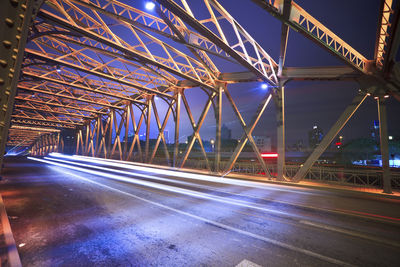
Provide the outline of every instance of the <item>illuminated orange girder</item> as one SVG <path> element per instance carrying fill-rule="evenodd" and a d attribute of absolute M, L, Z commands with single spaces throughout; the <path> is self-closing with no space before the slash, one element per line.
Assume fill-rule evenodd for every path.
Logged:
<path fill-rule="evenodd" d="M 84 12 L 74 7 L 74 15 L 78 16 L 82 15 L 86 18 L 81 20 L 81 23 L 86 23 L 87 27 L 95 29 L 95 31 L 91 31 L 77 24 L 72 20 L 68 21 L 49 12 L 42 10 L 39 14 L 39 16 L 49 20 L 76 33 L 80 34 L 113 48 L 131 57 L 135 60 L 138 60 L 167 71 L 186 79 L 190 80 L 210 89 L 213 89 L 214 81 L 211 76 L 201 63 L 176 49 L 145 32 L 139 29 L 129 28 L 132 32 L 136 40 L 141 44 L 140 47 L 142 50 L 135 49 L 115 36 L 114 34 L 105 23 L 93 25 L 93 20 L 89 20 Z M 151 40 L 153 46 L 155 45 L 164 51 L 164 57 L 156 56 L 151 53 L 142 39 L 147 39 Z"/>
<path fill-rule="evenodd" d="M 134 7 L 135 1 L 129 1 L 125 4 L 115 0 L 47 0 L 44 7 L 33 14 L 33 25 L 21 35 L 13 33 L 13 54 L 8 57 L 15 61 L 25 51 L 22 64 L 2 66 L 0 73 L 11 79 L 16 85 L 0 91 L 3 107 L 14 108 L 12 114 L 0 121 L 6 133 L 8 120 L 12 125 L 9 132 L 8 144 L 15 146 L 31 146 L 31 154 L 40 156 L 59 149 L 61 129 L 76 129 L 76 153 L 94 156 L 153 162 L 157 161 L 158 149 L 163 149 L 167 164 L 173 158 L 173 166 L 185 166 L 194 145 L 197 141 L 207 169 L 211 171 L 231 171 L 246 142 L 251 145 L 258 158 L 261 169 L 270 178 L 272 173 L 263 160 L 251 134 L 270 100 L 274 99 L 277 116 L 278 179 L 284 179 L 285 162 L 284 121 L 284 84 L 291 80 L 357 80 L 363 87 L 326 135 L 319 150 L 314 151 L 293 177 L 295 181 L 302 179 L 309 169 L 370 93 L 378 99 L 380 114 L 384 111 L 384 98 L 391 94 L 399 97 L 400 80 L 396 74 L 400 72 L 394 61 L 400 41 L 399 13 L 392 6 L 392 0 L 381 0 L 381 6 L 374 59 L 368 60 L 355 49 L 291 0 L 252 0 L 282 22 L 281 43 L 278 64 L 217 0 L 206 0 L 196 1 L 196 9 L 188 0 L 155 0 L 155 11 L 146 12 Z M 293 29 L 319 45 L 342 60 L 348 66 L 312 67 L 303 68 L 284 66 L 289 29 Z M 272 86 L 262 100 L 250 123 L 246 124 L 240 112 L 240 107 L 230 95 L 228 85 L 239 82 L 265 82 Z M 244 132 L 229 161 L 223 167 L 220 161 L 221 149 L 222 98 L 223 94 L 228 99 Z M 214 163 L 208 158 L 200 134 L 203 123 L 211 108 L 214 109 L 216 132 Z M 182 102 L 194 133 L 183 152 L 179 145 L 179 129 Z M 184 92 L 190 88 L 199 88 L 208 96 L 199 117 L 191 113 L 193 109 Z M 173 118 L 175 125 L 173 156 L 171 157 L 164 133 L 169 118 Z M 155 147 L 150 151 L 149 133 L 151 118 L 155 118 L 158 132 Z M 220 60 L 238 65 L 246 71 L 231 73 L 220 72 L 225 66 L 218 67 Z M 27 49 L 17 51 L 18 40 L 24 36 L 28 41 Z M 142 149 L 139 132 L 141 128 L 146 131 L 145 145 Z M 159 114 L 159 100 L 167 105 L 166 114 Z M 129 146 L 128 134 L 133 130 L 132 142 Z M 13 92 L 19 88 L 14 104 Z M 5 101 L 9 96 L 12 100 L 8 106 Z M 389 152 L 382 147 L 382 156 Z M 16 17 L 22 19 L 25 12 Z"/>
<path fill-rule="evenodd" d="M 322 46 L 327 48 L 329 52 L 330 52 L 337 56 L 351 66 L 360 71 L 366 73 L 368 60 L 355 49 L 348 44 L 343 40 L 304 10 L 303 8 L 293 1 L 291 1 L 291 5 L 289 18 L 285 19 L 283 16 L 283 0 L 252 0 L 255 2 L 273 15 L 281 20 L 295 30 L 301 33 L 311 40 Z"/>

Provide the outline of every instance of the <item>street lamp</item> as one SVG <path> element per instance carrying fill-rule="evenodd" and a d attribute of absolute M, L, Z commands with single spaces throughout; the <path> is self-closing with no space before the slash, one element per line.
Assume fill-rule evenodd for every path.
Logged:
<path fill-rule="evenodd" d="M 212 152 L 214 152 L 214 148 L 215 140 L 214 139 L 210 139 L 211 146 L 212 148 Z"/>

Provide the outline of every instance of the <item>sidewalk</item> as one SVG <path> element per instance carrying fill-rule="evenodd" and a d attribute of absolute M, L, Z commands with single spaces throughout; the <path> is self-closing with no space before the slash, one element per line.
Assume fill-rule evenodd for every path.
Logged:
<path fill-rule="evenodd" d="M 21 263 L 18 252 L 15 242 L 7 215 L 2 197 L 0 196 L 0 261 L 1 259 L 0 266 L 21 267 Z"/>

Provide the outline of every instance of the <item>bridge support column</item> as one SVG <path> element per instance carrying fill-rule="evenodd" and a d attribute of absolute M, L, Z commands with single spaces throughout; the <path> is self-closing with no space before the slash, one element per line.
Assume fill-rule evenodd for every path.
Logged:
<path fill-rule="evenodd" d="M 1 68 L 0 69 L 0 171 L 1 169 L 7 140 L 11 114 L 13 110 L 14 98 L 16 93 L 17 83 L 19 78 L 22 60 L 23 60 L 24 52 L 32 14 L 35 1 L 31 0 L 25 1 L 2 1 L 0 16 L 0 30 L 1 34 L 0 61 Z"/>
<path fill-rule="evenodd" d="M 277 90 L 275 98 L 276 109 L 277 131 L 277 151 L 278 155 L 277 164 L 277 180 L 281 181 L 285 180 L 285 171 L 284 173 L 285 167 L 285 119 L 284 90 L 284 86 L 280 86 L 279 90 Z"/>
<path fill-rule="evenodd" d="M 144 161 L 148 163 L 150 158 L 149 155 L 149 144 L 150 140 L 149 137 L 150 133 L 151 115 L 152 104 L 152 100 L 154 96 L 148 96 L 147 99 L 146 103 L 147 101 L 146 122 L 146 134 L 145 153 L 145 157 Z"/>
<path fill-rule="evenodd" d="M 387 122 L 387 118 L 386 105 L 384 97 L 379 97 L 377 100 L 379 120 L 380 141 L 380 145 L 382 164 L 383 176 L 382 174 L 383 184 L 383 192 L 388 194 L 392 194 L 391 181 L 391 175 L 389 165 L 389 148 L 388 141 Z"/>
<path fill-rule="evenodd" d="M 108 131 L 107 146 L 106 158 L 111 158 L 112 156 L 112 141 L 114 125 L 115 115 L 115 111 L 114 109 L 110 109 L 109 120 Z"/>
<path fill-rule="evenodd" d="M 217 88 L 217 95 L 215 99 L 215 108 L 214 112 L 216 123 L 216 131 L 215 150 L 214 154 L 215 156 L 214 171 L 218 173 L 220 171 L 221 149 L 221 133 L 222 111 L 222 94 L 226 86 L 225 84 L 221 83 L 217 83 L 216 90 Z"/>
<path fill-rule="evenodd" d="M 179 135 L 180 119 L 181 99 L 181 95 L 182 93 L 180 89 L 178 89 L 175 94 L 176 99 L 175 110 L 175 117 L 174 115 L 175 122 L 174 141 L 174 146 L 173 163 L 173 167 L 177 167 L 178 166 L 179 146 Z"/>

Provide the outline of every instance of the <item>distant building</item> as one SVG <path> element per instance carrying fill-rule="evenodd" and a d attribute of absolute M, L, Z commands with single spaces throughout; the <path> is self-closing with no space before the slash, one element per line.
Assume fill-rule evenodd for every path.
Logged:
<path fill-rule="evenodd" d="M 373 122 L 373 126 L 371 130 L 371 135 L 372 139 L 376 141 L 377 142 L 379 142 L 380 135 L 379 130 L 380 132 L 379 120 L 374 120 Z"/>
<path fill-rule="evenodd" d="M 290 148 L 289 146 L 289 150 L 296 151 L 303 151 L 304 149 L 304 144 L 303 140 L 299 139 L 301 140 L 297 140 Z"/>
<path fill-rule="evenodd" d="M 221 128 L 221 140 L 228 140 L 232 139 L 231 130 L 232 129 L 229 129 L 224 123 Z"/>
<path fill-rule="evenodd" d="M 167 144 L 171 143 L 169 141 L 169 131 L 168 130 L 164 130 L 164 137 Z"/>
<path fill-rule="evenodd" d="M 318 146 L 322 140 L 323 136 L 323 132 L 321 128 L 320 128 L 316 125 L 314 125 L 312 131 L 311 129 L 308 133 L 309 141 L 309 146 L 310 148 L 314 148 Z"/>
<path fill-rule="evenodd" d="M 271 138 L 267 136 L 253 136 L 255 142 L 257 146 L 261 153 L 262 152 L 266 152 L 271 151 Z"/>

